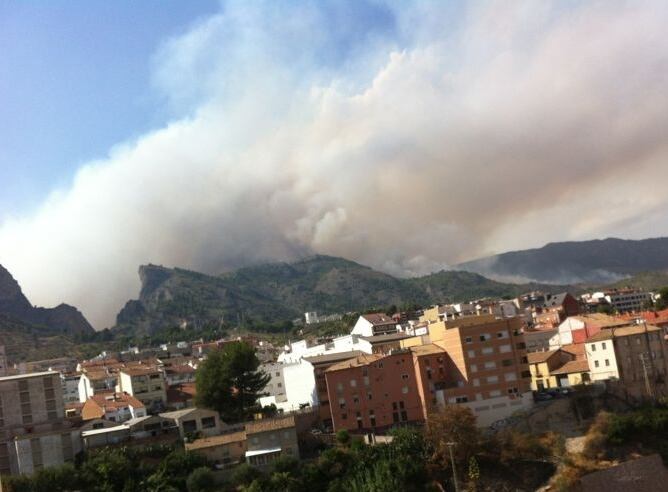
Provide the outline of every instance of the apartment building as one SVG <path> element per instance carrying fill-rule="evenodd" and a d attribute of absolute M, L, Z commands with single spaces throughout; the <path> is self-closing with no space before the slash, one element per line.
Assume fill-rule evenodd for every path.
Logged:
<path fill-rule="evenodd" d="M 662 328 L 644 324 L 636 324 L 602 331 L 587 340 L 587 345 L 592 348 L 587 352 L 589 356 L 595 353 L 592 349 L 595 343 L 597 352 L 604 342 L 613 344 L 614 358 L 609 358 L 610 366 L 615 362 L 619 381 L 624 391 L 630 396 L 641 398 L 664 396 L 668 395 L 668 388 L 666 384 L 666 379 L 668 372 L 668 347 Z M 590 368 L 599 360 L 599 367 L 601 358 L 595 355 L 591 357 Z M 606 344 L 606 353 L 610 353 Z"/>
<path fill-rule="evenodd" d="M 462 317 L 430 324 L 429 329 L 429 337 L 431 342 L 443 348 L 448 355 L 449 367 L 457 387 L 443 391 L 444 403 L 461 403 L 472 408 L 478 419 L 479 425 L 483 426 L 507 417 L 518 410 L 525 410 L 531 407 L 533 400 L 530 390 L 531 374 L 529 370 L 526 347 L 523 334 L 524 320 L 520 317 L 498 318 L 493 315 L 463 316 Z"/>
<path fill-rule="evenodd" d="M 59 372 L 48 371 L 44 372 L 0 377 L 0 474 L 14 474 L 31 473 L 42 467 L 57 465 L 70 460 L 81 450 L 79 431 L 72 428 L 71 424 L 64 419 L 64 406 Z"/>
<path fill-rule="evenodd" d="M 568 317 L 558 327 L 558 346 L 584 343 L 587 339 L 603 330 L 628 325 L 629 321 L 617 318 L 601 313 L 592 313 L 581 315 Z"/>
<path fill-rule="evenodd" d="M 356 350 L 368 353 L 372 353 L 372 345 L 360 335 L 352 334 L 341 336 L 313 342 L 309 340 L 302 340 L 289 344 L 279 355 L 277 361 L 280 363 L 297 363 L 303 358 L 313 357 L 327 354 L 331 354 L 354 351 Z"/>
<path fill-rule="evenodd" d="M 79 384 L 81 376 L 79 373 L 73 372 L 61 372 L 61 382 L 63 397 L 63 399 L 66 404 L 69 403 L 79 402 Z"/>
<path fill-rule="evenodd" d="M 119 373 L 119 392 L 125 392 L 137 398 L 148 408 L 159 407 L 167 403 L 166 385 L 164 377 L 161 371 L 156 367 L 138 367 L 122 368 Z"/>
<path fill-rule="evenodd" d="M 314 370 L 313 365 L 301 358 L 298 362 L 282 364 L 281 363 L 263 364 L 260 368 L 272 377 L 264 390 L 267 395 L 259 399 L 260 404 L 264 406 L 274 404 L 280 411 L 292 411 L 309 406 L 314 406 L 318 403 Z"/>
<path fill-rule="evenodd" d="M 79 378 L 78 389 L 79 401 L 83 403 L 97 393 L 107 393 L 115 390 L 118 380 L 118 376 L 117 372 L 113 372 L 106 368 L 96 368 L 88 370 L 86 368 Z"/>
<path fill-rule="evenodd" d="M 610 379 L 619 379 L 619 374 L 614 345 L 611 340 L 607 335 L 611 335 L 611 333 L 603 333 L 598 336 L 591 336 L 585 343 L 585 350 L 592 381 L 602 381 Z"/>

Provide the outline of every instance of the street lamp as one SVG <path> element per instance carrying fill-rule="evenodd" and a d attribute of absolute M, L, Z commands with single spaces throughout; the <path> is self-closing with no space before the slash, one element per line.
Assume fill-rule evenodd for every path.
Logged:
<path fill-rule="evenodd" d="M 451 441 L 446 443 L 449 449 L 449 451 L 451 462 L 455 492 L 459 492 L 458 482 L 457 478 L 456 469 L 453 451 L 453 447 L 457 444 L 456 443 Z"/>

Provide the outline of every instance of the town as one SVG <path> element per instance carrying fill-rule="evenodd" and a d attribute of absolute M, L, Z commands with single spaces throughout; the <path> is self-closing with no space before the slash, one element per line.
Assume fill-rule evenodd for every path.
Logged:
<path fill-rule="evenodd" d="M 532 433 L 570 429 L 575 437 L 596 416 L 572 404 L 578 394 L 618 399 L 627 409 L 658 404 L 668 396 L 668 311 L 660 294 L 629 289 L 583 294 L 531 292 L 513 299 L 482 299 L 463 303 L 428 306 L 408 312 L 372 312 L 359 315 L 350 332 L 336 336 L 304 338 L 278 346 L 256 335 L 190 342 L 175 340 L 157 347 L 136 347 L 116 353 L 103 353 L 87 361 L 67 357 L 14 364 L 0 351 L 0 428 L 0 470 L 7 490 L 23 490 L 11 476 L 28 476 L 107 449 L 151 449 L 163 445 L 198 457 L 209 469 L 215 483 L 227 483 L 239 467 L 252 467 L 262 474 L 286 459 L 311 461 L 340 441 L 352 439 L 371 447 L 392 441 L 397 429 L 427 429 L 433 416 L 455 407 L 466 409 L 482 432 L 496 432 L 533 422 Z M 248 381 L 231 390 L 231 396 L 247 391 L 247 405 L 236 410 L 199 391 L 217 384 L 213 362 L 239 352 L 237 347 L 247 347 L 253 360 L 241 371 L 258 376 L 255 389 Z M 340 315 L 321 316 L 309 311 L 300 322 L 305 327 L 340 319 Z M 561 410 L 564 428 L 542 424 L 540 419 L 558 421 Z"/>

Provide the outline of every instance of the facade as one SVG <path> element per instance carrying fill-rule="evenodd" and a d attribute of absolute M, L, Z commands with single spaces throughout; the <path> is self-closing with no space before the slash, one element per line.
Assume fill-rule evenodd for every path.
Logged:
<path fill-rule="evenodd" d="M 160 416 L 171 421 L 174 425 L 178 427 L 181 438 L 193 435 L 199 434 L 203 436 L 211 436 L 220 434 L 223 425 L 217 412 L 211 410 L 200 408 L 190 408 L 176 411 L 161 413 Z"/>
<path fill-rule="evenodd" d="M 265 364 L 260 367 L 272 377 L 263 391 L 268 394 L 260 399 L 260 404 L 264 406 L 273 404 L 281 411 L 292 411 L 307 407 L 315 406 L 318 402 L 313 365 L 302 359 L 295 363 L 282 364 L 278 363 Z"/>
<path fill-rule="evenodd" d="M 356 335 L 368 337 L 379 335 L 391 334 L 397 332 L 397 323 L 393 318 L 383 313 L 372 313 L 362 315 L 359 317 L 351 332 L 352 335 Z"/>
<path fill-rule="evenodd" d="M 629 321 L 619 319 L 605 314 L 596 313 L 574 316 L 568 318 L 561 323 L 558 328 L 559 338 L 559 346 L 584 343 L 589 338 L 604 329 L 618 327 L 628 325 Z"/>
<path fill-rule="evenodd" d="M 135 367 L 122 369 L 119 373 L 119 391 L 124 392 L 136 397 L 148 408 L 150 408 L 166 404 L 167 400 L 165 379 L 162 373 L 156 368 L 144 367 L 146 368 Z"/>
<path fill-rule="evenodd" d="M 297 363 L 303 358 L 313 357 L 322 355 L 346 352 L 356 350 L 368 353 L 372 353 L 372 347 L 370 343 L 363 339 L 361 335 L 351 334 L 329 339 L 321 343 L 311 343 L 306 340 L 290 343 L 278 357 L 278 363 Z"/>
<path fill-rule="evenodd" d="M 126 393 L 98 393 L 90 398 L 84 403 L 81 412 L 82 420 L 103 419 L 120 423 L 135 418 L 147 416 L 146 409 L 144 404 L 136 398 Z"/>
<path fill-rule="evenodd" d="M 628 289 L 613 290 L 602 292 L 598 292 L 592 295 L 593 300 L 598 298 L 599 302 L 604 301 L 611 306 L 618 312 L 622 313 L 625 312 L 640 311 L 653 304 L 653 296 L 651 292 L 645 292 Z"/>
<path fill-rule="evenodd" d="M 208 461 L 217 465 L 233 465 L 239 463 L 244 459 L 247 449 L 246 432 L 244 431 L 230 433 L 198 439 L 184 444 L 187 452 L 195 452 L 206 457 Z"/>
<path fill-rule="evenodd" d="M 651 398 L 668 395 L 666 380 L 668 372 L 668 351 L 667 344 L 662 328 L 643 324 L 623 327 L 602 331 L 588 340 L 590 344 L 606 342 L 612 342 L 619 381 L 624 391 L 630 396 L 638 398 Z"/>
<path fill-rule="evenodd" d="M 619 373 L 617 367 L 617 363 L 614 346 L 611 340 L 603 333 L 600 340 L 596 339 L 600 337 L 593 337 L 585 342 L 585 348 L 592 381 L 600 381 L 619 378 Z"/>
<path fill-rule="evenodd" d="M 262 467 L 269 465 L 278 458 L 284 456 L 299 459 L 299 449 L 294 416 L 286 416 L 281 418 L 259 420 L 246 423 L 245 428 L 247 447 L 245 454 L 246 461 L 253 466 Z"/>
<path fill-rule="evenodd" d="M 0 473 L 5 474 L 31 473 L 42 467 L 61 464 L 72 459 L 80 450 L 79 432 L 64 418 L 64 406 L 59 372 L 44 372 L 0 377 Z"/>
<path fill-rule="evenodd" d="M 69 373 L 61 373 L 61 383 L 62 387 L 63 399 L 66 404 L 68 403 L 79 402 L 79 384 L 81 376 L 80 374 L 75 372 Z"/>
<path fill-rule="evenodd" d="M 525 340 L 527 353 L 552 350 L 559 347 L 559 337 L 557 328 L 550 329 L 542 329 L 538 330 L 534 329 L 530 330 L 526 329 L 524 331 L 524 338 Z"/>
<path fill-rule="evenodd" d="M 82 404 L 89 398 L 97 393 L 104 392 L 115 391 L 118 379 L 117 374 L 104 369 L 97 369 L 93 370 L 88 370 L 82 373 L 79 380 L 78 387 L 79 400 Z"/>

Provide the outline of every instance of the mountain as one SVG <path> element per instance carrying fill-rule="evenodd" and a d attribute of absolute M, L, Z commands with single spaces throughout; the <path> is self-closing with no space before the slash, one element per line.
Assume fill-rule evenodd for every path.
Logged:
<path fill-rule="evenodd" d="M 489 296 L 513 296 L 523 292 L 547 287 L 539 284 L 506 284 L 490 280 L 478 274 L 459 271 L 443 271 L 419 278 L 400 279 L 345 259 L 320 255 L 292 263 L 273 263 L 243 268 L 223 275 L 213 276 L 186 270 L 153 265 L 140 266 L 139 273 L 142 284 L 139 299 L 129 301 L 118 314 L 116 328 L 137 333 L 151 333 L 161 328 L 177 326 L 183 321 L 200 323 L 225 321 L 235 324 L 241 321 L 255 323 L 269 323 L 296 318 L 311 310 L 323 313 L 343 313 L 413 303 L 424 305 L 436 302 L 454 302 Z"/>
<path fill-rule="evenodd" d="M 28 325 L 34 328 L 38 328 L 44 333 L 54 335 L 58 334 L 73 335 L 85 335 L 94 333 L 94 329 L 85 318 L 75 307 L 65 304 L 61 304 L 53 308 L 33 307 L 23 293 L 18 283 L 4 267 L 0 264 L 0 315 L 5 321 L 0 328 L 9 326 L 7 319 L 12 321 L 12 326 L 19 324 L 23 326 Z"/>
<path fill-rule="evenodd" d="M 656 238 L 640 240 L 625 240 L 614 238 L 577 242 L 550 243 L 541 248 L 509 252 L 458 264 L 455 268 L 466 271 L 475 272 L 502 281 L 535 281 L 539 282 L 569 284 L 582 283 L 597 284 L 614 282 L 641 272 L 668 270 L 668 238 Z"/>

